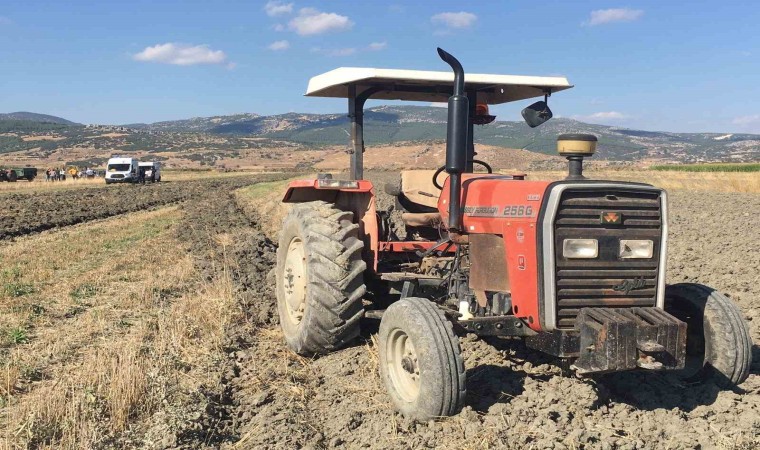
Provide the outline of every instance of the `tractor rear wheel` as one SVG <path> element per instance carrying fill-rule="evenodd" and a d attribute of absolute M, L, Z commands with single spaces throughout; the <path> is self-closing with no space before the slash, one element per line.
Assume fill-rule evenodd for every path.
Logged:
<path fill-rule="evenodd" d="M 466 392 L 465 371 L 458 338 L 454 333 L 452 324 L 435 304 L 425 298 L 405 298 L 392 304 L 382 316 L 378 339 L 380 375 L 394 404 L 404 416 L 421 421 L 457 414 L 463 406 Z"/>
<path fill-rule="evenodd" d="M 294 205 L 284 222 L 277 253 L 276 282 L 277 303 L 281 326 L 288 346 L 297 353 L 306 355 L 323 354 L 343 347 L 359 335 L 359 322 L 363 314 L 362 298 L 366 290 L 363 278 L 366 265 L 362 258 L 363 243 L 359 236 L 359 226 L 353 222 L 353 213 L 341 210 L 323 200 Z"/>
<path fill-rule="evenodd" d="M 666 286 L 665 297 L 665 310 L 687 324 L 686 365 L 680 373 L 681 377 L 688 381 L 712 380 L 719 386 L 729 388 L 742 383 L 748 376 L 751 363 L 752 344 L 748 328 L 737 305 L 724 295 L 707 286 L 690 282 Z"/>
<path fill-rule="evenodd" d="M 12 170 L 8 172 L 8 181 L 11 182 L 16 182 L 18 178 L 18 176 L 16 172 Z"/>

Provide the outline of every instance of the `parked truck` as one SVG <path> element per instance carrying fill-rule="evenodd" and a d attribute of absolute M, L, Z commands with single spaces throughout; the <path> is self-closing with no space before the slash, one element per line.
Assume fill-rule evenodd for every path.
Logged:
<path fill-rule="evenodd" d="M 151 162 L 139 162 L 140 178 L 142 182 L 161 182 L 161 166 L 160 162 L 153 161 Z"/>
<path fill-rule="evenodd" d="M 21 179 L 25 179 L 31 182 L 37 175 L 37 168 L 25 167 L 27 168 L 4 168 L 0 169 L 0 182 L 5 181 L 11 182 L 15 182 Z"/>
<path fill-rule="evenodd" d="M 139 180 L 139 162 L 136 158 L 122 157 L 113 157 L 108 160 L 105 176 L 105 180 L 106 184 L 117 183 L 137 183 Z"/>

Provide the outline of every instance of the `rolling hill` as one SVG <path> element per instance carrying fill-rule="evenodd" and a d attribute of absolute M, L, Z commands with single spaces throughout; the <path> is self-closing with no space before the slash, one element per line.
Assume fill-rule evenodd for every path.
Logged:
<path fill-rule="evenodd" d="M 24 121 L 65 125 L 78 125 L 78 124 L 60 117 L 50 115 L 27 112 L 15 112 L 11 113 L 0 113 L 0 121 Z"/>
<path fill-rule="evenodd" d="M 215 154 L 255 150 L 263 155 L 268 147 L 296 148 L 300 151 L 321 151 L 343 148 L 349 144 L 348 119 L 345 114 L 318 114 L 290 113 L 267 116 L 249 113 L 224 116 L 203 117 L 147 124 L 111 125 L 82 125 L 57 117 L 31 113 L 0 114 L 0 153 L 27 152 L 47 156 L 67 149 L 90 150 L 94 153 L 116 152 L 181 153 L 211 163 L 216 160 Z M 760 162 L 760 135 L 740 134 L 653 132 L 586 123 L 566 118 L 556 118 L 535 129 L 531 129 L 522 122 L 498 121 L 488 125 L 476 127 L 476 142 L 487 146 L 522 149 L 554 156 L 556 135 L 569 132 L 591 133 L 600 137 L 596 159 L 623 161 L 656 161 L 682 163 L 717 162 Z M 365 114 L 365 141 L 368 147 L 445 140 L 446 108 L 411 106 L 381 106 L 368 109 Z"/>
<path fill-rule="evenodd" d="M 599 137 L 598 158 L 624 161 L 651 159 L 684 162 L 723 161 L 760 161 L 760 135 L 742 134 L 653 132 L 586 123 L 566 118 L 556 118 L 533 130 L 521 121 L 498 121 L 482 127 L 476 127 L 476 142 L 501 147 L 524 149 L 547 154 L 555 154 L 556 135 L 571 132 L 591 133 Z M 247 115 L 220 116 L 144 125 L 140 129 L 160 131 L 198 131 L 215 135 L 238 136 L 252 135 L 293 142 L 309 146 L 348 145 L 348 119 L 345 114 L 314 114 L 289 113 L 269 116 Z M 446 108 L 411 106 L 380 106 L 365 111 L 365 141 L 367 145 L 388 144 L 398 142 L 440 140 L 445 138 Z"/>

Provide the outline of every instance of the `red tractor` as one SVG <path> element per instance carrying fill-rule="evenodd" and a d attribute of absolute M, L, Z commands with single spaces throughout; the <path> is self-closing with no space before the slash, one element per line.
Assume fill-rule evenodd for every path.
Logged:
<path fill-rule="evenodd" d="M 474 159 L 473 127 L 493 121 L 486 106 L 544 96 L 521 113 L 532 128 L 553 117 L 546 101 L 551 94 L 572 87 L 565 78 L 470 74 L 466 75 L 456 58 L 439 48 L 438 53 L 454 72 L 341 68 L 310 79 L 307 96 L 348 98 L 352 144 L 350 180 L 338 180 L 328 176 L 290 182 L 282 201 L 293 205 L 283 224 L 277 256 L 277 301 L 281 326 L 289 348 L 302 355 L 322 354 L 344 347 L 359 335 L 362 318 L 381 318 L 378 340 L 380 374 L 395 405 L 403 415 L 421 420 L 456 414 L 465 402 L 465 372 L 457 334 L 523 337 L 528 346 L 569 361 L 571 369 L 583 375 L 629 370 L 672 370 L 689 379 L 710 379 L 725 387 L 746 380 L 751 362 L 751 342 L 748 329 L 737 306 L 712 288 L 696 284 L 666 285 L 667 235 L 667 192 L 647 184 L 586 179 L 582 172 L 583 158 L 594 154 L 597 137 L 581 134 L 559 135 L 558 152 L 569 160 L 569 177 L 557 182 L 526 180 L 524 174 L 495 174 L 486 163 Z M 448 101 L 446 162 L 437 172 L 409 171 L 401 173 L 401 185 L 385 190 L 396 197 L 407 236 L 402 240 L 384 211 L 377 211 L 373 184 L 363 178 L 363 105 L 367 99 Z M 475 165 L 483 166 L 488 173 L 474 173 Z"/>

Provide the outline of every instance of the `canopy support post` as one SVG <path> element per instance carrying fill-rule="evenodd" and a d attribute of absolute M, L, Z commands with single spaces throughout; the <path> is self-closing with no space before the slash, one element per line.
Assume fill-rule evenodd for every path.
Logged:
<path fill-rule="evenodd" d="M 467 95 L 469 103 L 468 122 L 468 129 L 467 152 L 465 173 L 470 173 L 474 172 L 474 165 L 473 160 L 475 159 L 474 138 L 474 126 L 473 119 L 476 113 L 477 99 L 477 93 L 473 90 L 468 90 Z"/>
<path fill-rule="evenodd" d="M 350 180 L 359 180 L 363 179 L 363 154 L 364 150 L 363 129 L 363 106 L 366 98 L 357 97 L 355 84 L 348 85 L 348 114 L 350 121 L 351 148 L 350 169 Z"/>

